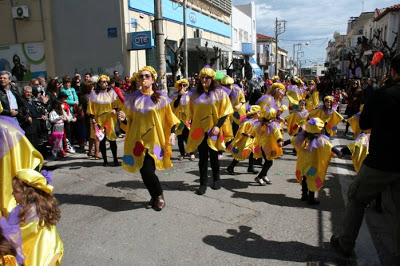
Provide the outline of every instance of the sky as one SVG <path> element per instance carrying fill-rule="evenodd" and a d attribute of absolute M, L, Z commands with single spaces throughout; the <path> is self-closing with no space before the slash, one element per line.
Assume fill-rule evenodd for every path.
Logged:
<path fill-rule="evenodd" d="M 336 30 L 342 34 L 346 34 L 347 28 L 347 21 L 352 17 L 358 17 L 363 12 L 373 12 L 377 8 L 385 8 L 396 4 L 400 4 L 400 1 L 386 0 L 303 0 L 232 0 L 232 5 L 240 5 L 252 2 L 256 3 L 256 15 L 257 33 L 273 37 L 275 38 L 275 19 L 286 21 L 286 31 L 278 36 L 278 46 L 289 52 L 288 58 L 292 58 L 294 44 L 302 43 L 301 47 L 304 54 L 303 61 L 306 65 L 315 64 L 315 62 L 324 63 L 326 56 L 326 48 L 329 40 L 333 40 L 333 34 Z M 305 45 L 307 41 L 309 45 Z"/>

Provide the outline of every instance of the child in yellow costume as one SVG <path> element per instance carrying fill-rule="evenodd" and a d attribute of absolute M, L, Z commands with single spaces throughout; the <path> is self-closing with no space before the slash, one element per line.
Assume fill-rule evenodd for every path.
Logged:
<path fill-rule="evenodd" d="M 146 207 L 159 211 L 165 206 L 165 202 L 162 188 L 159 179 L 155 173 L 155 169 L 162 170 L 172 167 L 171 159 L 172 153 L 171 147 L 175 142 L 175 135 L 174 131 L 175 125 L 179 125 L 180 121 L 173 113 L 170 104 L 171 100 L 166 94 L 158 90 L 156 82 L 157 80 L 157 72 L 150 66 L 145 66 L 139 72 L 139 81 L 142 85 L 142 89 L 134 92 L 126 96 L 125 101 L 125 105 L 122 110 L 118 114 L 118 119 L 122 122 L 121 127 L 126 133 L 124 147 L 123 161 L 122 166 L 126 171 L 134 173 L 140 171 L 143 181 L 150 194 L 151 198 Z"/>
<path fill-rule="evenodd" d="M 37 171 L 29 169 L 23 169 L 18 171 L 12 182 L 13 190 L 13 194 L 18 205 L 12 210 L 7 219 L 2 218 L 1 225 L 4 230 L 14 230 L 14 235 L 10 238 L 17 243 L 20 236 L 22 243 L 22 251 L 25 258 L 24 265 L 60 265 L 64 251 L 63 243 L 57 232 L 56 225 L 61 216 L 59 207 L 55 198 L 52 194 L 53 186 L 49 184 L 51 178 L 47 172 L 46 177 Z"/>
<path fill-rule="evenodd" d="M 318 107 L 319 103 L 319 93 L 318 91 L 314 80 L 309 80 L 307 83 L 307 87 L 305 99 L 306 101 L 306 107 L 308 111 L 311 111 Z"/>
<path fill-rule="evenodd" d="M 315 199 L 315 192 L 320 190 L 323 186 L 328 165 L 334 153 L 342 157 L 342 153 L 331 144 L 328 137 L 320 134 L 324 127 L 324 122 L 318 118 L 311 118 L 307 121 L 306 130 L 299 133 L 291 139 L 292 144 L 296 150 L 297 154 L 296 175 L 297 180 L 302 187 L 302 194 L 301 201 L 307 201 L 311 205 L 319 204 L 319 201 Z"/>
<path fill-rule="evenodd" d="M 232 118 L 232 126 L 233 134 L 236 135 L 236 133 L 242 120 L 247 117 L 246 116 L 246 101 L 243 90 L 242 88 L 235 84 L 234 83 L 234 79 L 229 76 L 225 76 L 221 81 L 222 86 L 223 86 L 231 90 L 231 92 L 229 95 L 234 111 Z"/>
<path fill-rule="evenodd" d="M 353 132 L 353 135 L 354 139 L 358 139 L 357 138 L 362 131 L 360 128 L 359 123 L 359 119 L 363 109 L 364 105 L 362 105 L 360 106 L 360 110 L 358 113 L 347 119 L 347 121 L 350 125 L 351 128 Z"/>
<path fill-rule="evenodd" d="M 20 127 L 14 118 L 7 116 L 0 116 L 0 210 L 5 217 L 16 205 L 15 199 L 12 195 L 12 180 L 19 169 L 36 169 L 40 170 L 42 168 L 44 161 L 43 156 L 37 151 L 26 137 L 24 132 Z M 0 103 L 0 113 L 2 108 Z"/>
<path fill-rule="evenodd" d="M 346 121 L 338 112 L 333 109 L 333 98 L 330 96 L 326 96 L 324 99 L 323 104 L 316 109 L 310 112 L 309 114 L 309 118 L 320 118 L 325 124 L 324 131 L 325 129 L 325 133 L 329 138 L 337 133 L 337 126 L 342 120 L 342 122 L 346 122 Z"/>
<path fill-rule="evenodd" d="M 261 171 L 255 179 L 255 181 L 261 185 L 272 184 L 272 183 L 267 176 L 269 170 L 273 163 L 273 160 L 282 156 L 283 154 L 282 146 L 284 145 L 282 134 L 281 127 L 280 123 L 276 119 L 277 110 L 273 107 L 270 106 L 261 110 L 260 115 L 260 123 L 257 128 L 257 134 L 255 143 L 254 154 L 254 158 L 259 158 L 263 157 L 265 161 Z"/>
<path fill-rule="evenodd" d="M 294 109 L 292 113 L 285 118 L 285 119 L 287 123 L 287 131 L 290 136 L 294 136 L 295 135 L 300 131 L 300 132 L 305 129 L 305 126 L 307 118 L 309 113 L 307 109 L 306 108 L 306 101 L 304 100 L 300 100 L 299 103 L 299 107 L 298 109 Z"/>
<path fill-rule="evenodd" d="M 175 132 L 177 136 L 178 140 L 178 145 L 180 153 L 179 160 L 183 160 L 185 156 L 185 152 L 184 143 L 187 143 L 189 131 L 190 129 L 189 110 L 190 94 L 188 90 L 189 85 L 189 81 L 186 79 L 181 79 L 175 82 L 175 87 L 177 90 L 171 96 L 171 107 L 176 117 L 180 120 L 180 124 L 176 126 Z M 190 161 L 195 159 L 194 153 L 190 153 Z"/>
<path fill-rule="evenodd" d="M 119 166 L 121 165 L 117 158 L 117 146 L 116 142 L 117 138 L 116 132 L 117 122 L 117 111 L 122 109 L 122 103 L 117 94 L 114 90 L 107 90 L 107 84 L 111 79 L 105 75 L 101 75 L 98 79 L 97 86 L 97 90 L 94 90 L 89 94 L 88 99 L 87 113 L 91 119 L 91 130 L 90 137 L 94 139 L 95 135 L 94 125 L 96 124 L 100 125 L 100 129 L 105 131 L 105 137 L 100 142 L 100 150 L 102 154 L 103 162 L 103 166 L 108 166 L 106 150 L 106 139 L 109 141 L 114 161 L 114 166 Z"/>
<path fill-rule="evenodd" d="M 243 119 L 241 123 L 233 141 L 228 147 L 228 151 L 232 154 L 233 158 L 234 158 L 231 163 L 226 170 L 230 175 L 235 175 L 234 168 L 239 162 L 245 160 L 249 157 L 249 164 L 247 172 L 255 174 L 259 172 L 254 170 L 253 151 L 254 145 L 254 141 L 256 134 L 256 129 L 259 123 L 258 120 L 258 114 L 261 108 L 257 105 L 252 105 L 249 111 L 246 115 L 247 118 Z"/>
<path fill-rule="evenodd" d="M 291 85 L 287 86 L 287 88 L 286 95 L 289 101 L 289 112 L 291 113 L 294 109 L 298 109 L 298 104 L 300 100 L 305 98 L 305 96 L 303 88 L 304 84 L 302 80 L 296 76 L 293 76 L 291 80 Z"/>
<path fill-rule="evenodd" d="M 207 188 L 207 178 L 208 158 L 210 155 L 210 160 L 214 182 L 213 189 L 221 189 L 220 174 L 219 172 L 220 168 L 218 157 L 218 151 L 225 150 L 225 142 L 233 139 L 232 127 L 228 117 L 233 114 L 233 110 L 231 102 L 227 93 L 220 87 L 216 85 L 215 78 L 215 72 L 210 66 L 206 66 L 199 72 L 200 81 L 195 89 L 192 90 L 190 105 L 190 116 L 192 122 L 187 145 L 186 152 L 193 152 L 198 148 L 199 155 L 200 188 L 195 192 L 199 195 L 203 195 Z"/>

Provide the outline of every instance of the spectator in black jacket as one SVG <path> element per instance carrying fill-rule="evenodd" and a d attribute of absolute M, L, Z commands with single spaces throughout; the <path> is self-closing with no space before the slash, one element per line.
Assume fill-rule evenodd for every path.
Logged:
<path fill-rule="evenodd" d="M 375 91 L 372 97 L 368 98 L 360 117 L 360 128 L 363 130 L 371 129 L 371 134 L 369 146 L 369 152 L 357 176 L 348 189 L 348 203 L 346 207 L 343 225 L 343 231 L 339 236 L 333 235 L 331 239 L 331 243 L 336 249 L 336 250 L 344 255 L 351 255 L 353 251 L 360 227 L 363 220 L 365 209 L 371 200 L 375 199 L 377 195 L 385 190 L 389 187 L 396 210 L 393 223 L 394 228 L 393 239 L 394 252 L 391 265 L 400 265 L 400 165 L 398 162 L 400 146 L 400 141 L 398 141 L 398 131 L 395 125 L 398 121 L 398 109 L 400 105 L 400 55 L 396 55 L 391 62 L 391 82 L 387 82 L 385 86 Z"/>
<path fill-rule="evenodd" d="M 7 71 L 0 71 L 0 101 L 4 110 L 0 114 L 3 115 L 13 117 L 19 122 L 22 118 L 22 112 L 23 105 L 21 101 L 21 97 L 16 87 L 11 84 L 11 73 Z"/>
<path fill-rule="evenodd" d="M 32 87 L 28 86 L 24 86 L 23 92 L 23 96 L 21 99 L 27 111 L 25 115 L 24 123 L 21 123 L 21 126 L 24 131 L 26 136 L 30 141 L 35 148 L 39 150 L 39 138 L 41 135 L 41 124 L 40 120 L 46 120 L 47 118 L 43 113 L 37 106 L 36 99 L 32 95 Z"/>

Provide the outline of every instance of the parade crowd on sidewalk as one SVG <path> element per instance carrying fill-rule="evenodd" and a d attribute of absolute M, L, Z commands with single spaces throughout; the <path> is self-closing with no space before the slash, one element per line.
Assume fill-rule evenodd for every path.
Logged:
<path fill-rule="evenodd" d="M 298 158 L 294 172 L 301 192 L 300 200 L 309 205 L 319 205 L 318 193 L 324 186 L 325 177 L 330 161 L 335 156 L 352 158 L 357 176 L 349 191 L 349 202 L 346 209 L 343 231 L 331 237 L 331 244 L 337 252 L 351 257 L 366 206 L 375 199 L 380 210 L 380 195 L 388 186 L 392 187 L 394 204 L 399 210 L 400 169 L 392 159 L 400 148 L 395 133 L 396 109 L 400 104 L 400 55 L 392 60 L 390 75 L 379 80 L 366 78 L 336 81 L 322 77 L 273 76 L 249 80 L 229 76 L 206 65 L 196 75 L 176 80 L 170 93 L 165 93 L 157 87 L 157 73 L 153 67 L 145 66 L 129 77 L 120 78 L 118 71 L 114 71 L 113 76 L 84 74 L 82 78 L 78 73 L 48 80 L 43 77 L 33 78 L 28 85 L 18 88 L 12 81 L 11 73 L 0 70 L 0 157 L 1 175 L 0 265 L 59 265 L 65 249 L 55 227 L 61 216 L 53 191 L 51 172 L 42 167 L 45 161 L 68 160 L 71 154 L 84 153 L 92 160 L 102 160 L 102 167 L 123 167 L 126 172 L 139 173 L 150 195 L 150 201 L 143 207 L 160 211 L 166 206 L 162 185 L 155 171 L 171 168 L 172 148 L 177 140 L 180 160 L 197 161 L 200 183 L 195 194 L 204 195 L 209 187 L 217 191 L 224 186 L 222 174 L 236 175 L 235 167 L 248 161 L 247 171 L 259 186 L 274 185 L 268 174 L 274 162 L 284 154 L 283 147 L 291 145 Z M 397 213 L 394 235 L 393 265 L 400 261 L 400 219 Z M 353 136 L 353 142 L 347 147 L 333 146 L 332 138 L 339 133 L 341 137 Z M 219 160 L 225 153 L 231 154 L 232 160 L 227 169 L 221 169 Z M 338 132 L 339 122 L 347 125 L 344 134 Z M 112 163 L 107 160 L 107 141 L 112 154 Z M 124 147 L 117 147 L 118 138 L 124 139 Z M 210 180 L 207 174 L 209 160 L 212 172 Z M 123 149 L 122 159 L 117 156 L 117 148 Z M 255 169 L 254 164 L 262 164 L 260 172 Z M 291 137 L 285 140 L 285 131 Z"/>

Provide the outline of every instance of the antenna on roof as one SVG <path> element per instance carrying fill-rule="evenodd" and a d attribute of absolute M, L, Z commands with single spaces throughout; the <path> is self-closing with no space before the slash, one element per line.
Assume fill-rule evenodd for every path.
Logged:
<path fill-rule="evenodd" d="M 364 0 L 361 1 L 362 7 L 362 12 L 364 12 Z"/>

